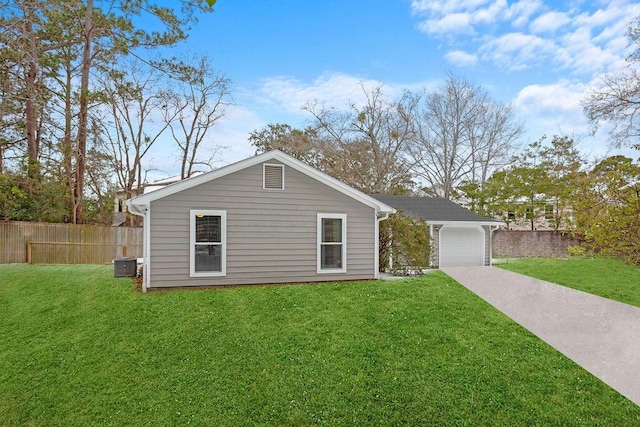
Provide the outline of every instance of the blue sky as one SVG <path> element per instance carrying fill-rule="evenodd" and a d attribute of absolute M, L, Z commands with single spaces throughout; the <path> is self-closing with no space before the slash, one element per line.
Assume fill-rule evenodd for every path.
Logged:
<path fill-rule="evenodd" d="M 449 72 L 482 86 L 495 100 L 513 105 L 518 118 L 524 122 L 527 133 L 521 142 L 525 144 L 546 135 L 560 134 L 574 136 L 580 143 L 583 151 L 593 157 L 605 155 L 608 150 L 605 131 L 590 137 L 580 102 L 601 74 L 615 72 L 622 67 L 630 48 L 626 33 L 629 21 L 640 14 L 640 3 L 628 0 L 591 1 L 493 0 L 327 0 L 323 1 L 291 0 L 218 0 L 213 14 L 202 17 L 181 49 L 208 53 L 215 67 L 233 80 L 235 104 L 225 119 L 211 133 L 211 143 L 228 146 L 222 153 L 220 166 L 255 154 L 247 139 L 250 132 L 271 123 L 285 123 L 302 128 L 310 117 L 299 109 L 305 102 L 317 100 L 339 108 L 362 99 L 361 82 L 367 87 L 382 84 L 388 97 L 393 99 L 405 89 L 437 88 Z M 169 146 L 160 142 L 150 158 L 160 177 L 175 172 Z"/>

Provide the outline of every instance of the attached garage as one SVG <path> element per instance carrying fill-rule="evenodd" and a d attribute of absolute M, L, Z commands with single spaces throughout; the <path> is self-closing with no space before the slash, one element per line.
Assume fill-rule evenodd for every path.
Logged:
<path fill-rule="evenodd" d="M 464 266 L 483 266 L 485 262 L 484 253 L 485 231 L 479 226 L 469 226 L 465 227 L 446 225 L 441 227 L 439 234 L 439 267 Z"/>
<path fill-rule="evenodd" d="M 478 215 L 452 201 L 436 197 L 421 197 L 399 196 L 375 195 L 374 197 L 388 205 L 411 216 L 425 220 L 428 224 L 433 243 L 431 255 L 431 263 L 433 267 L 470 266 L 476 266 L 491 265 L 492 239 L 493 231 L 504 223 Z"/>

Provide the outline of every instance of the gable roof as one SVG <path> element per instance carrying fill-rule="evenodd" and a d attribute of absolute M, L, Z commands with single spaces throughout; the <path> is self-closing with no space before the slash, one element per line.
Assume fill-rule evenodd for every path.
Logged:
<path fill-rule="evenodd" d="M 372 195 L 377 199 L 391 206 L 400 211 L 403 211 L 409 215 L 420 218 L 428 222 L 448 223 L 453 222 L 464 222 L 485 225 L 499 225 L 503 222 L 476 214 L 465 208 L 449 200 L 443 198 L 435 197 L 392 196 L 388 195 Z"/>
<path fill-rule="evenodd" d="M 135 212 L 148 207 L 151 202 L 230 174 L 267 161 L 275 160 L 304 174 L 374 209 L 380 213 L 392 213 L 396 210 L 382 201 L 359 191 L 336 179 L 278 150 L 273 150 L 223 167 L 219 169 L 180 181 L 163 187 L 151 192 L 134 197 L 126 202 L 130 209 L 133 205 Z"/>

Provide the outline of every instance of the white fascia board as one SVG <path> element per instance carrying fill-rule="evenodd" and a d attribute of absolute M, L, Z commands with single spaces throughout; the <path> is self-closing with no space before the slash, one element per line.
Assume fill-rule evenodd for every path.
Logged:
<path fill-rule="evenodd" d="M 269 160 L 276 160 L 299 171 L 312 178 L 374 209 L 380 213 L 395 213 L 394 208 L 373 198 L 310 166 L 278 150 L 273 150 L 235 163 L 234 163 L 211 172 L 187 179 L 156 190 L 152 192 L 135 197 L 126 202 L 128 206 L 134 205 L 142 209 L 148 206 L 151 202 L 224 176 Z"/>

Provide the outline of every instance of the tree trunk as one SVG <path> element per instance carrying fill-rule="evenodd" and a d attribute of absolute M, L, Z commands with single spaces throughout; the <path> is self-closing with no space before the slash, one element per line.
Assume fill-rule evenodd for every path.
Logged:
<path fill-rule="evenodd" d="M 73 177 L 73 160 L 72 126 L 72 105 L 73 101 L 72 96 L 72 67 L 70 55 L 66 59 L 66 76 L 64 92 L 64 114 L 65 118 L 64 129 L 64 134 L 62 144 L 63 164 L 63 168 L 65 183 L 65 187 L 68 191 L 68 195 L 71 199 L 69 203 L 69 212 L 75 217 L 75 191 L 74 189 L 75 185 Z"/>
<path fill-rule="evenodd" d="M 3 76 L 2 79 L 3 86 L 0 99 L 0 122 L 4 121 L 5 112 L 5 108 L 7 100 L 7 95 L 9 92 L 6 87 L 8 84 L 8 72 L 6 77 Z M 4 174 L 4 158 L 5 146 L 3 143 L 3 139 L 0 139 L 0 174 Z"/>
<path fill-rule="evenodd" d="M 37 122 L 36 115 L 36 82 L 38 71 L 38 65 L 37 60 L 38 56 L 36 35 L 34 34 L 33 27 L 35 8 L 34 0 L 29 0 L 25 8 L 25 32 L 28 39 L 28 64 L 25 73 L 25 87 L 26 91 L 25 95 L 26 99 L 25 104 L 25 128 L 27 143 L 27 173 L 30 178 L 36 179 L 39 177 L 38 156 Z"/>
<path fill-rule="evenodd" d="M 81 83 L 78 128 L 77 155 L 76 164 L 76 181 L 74 197 L 74 202 L 75 206 L 73 222 L 77 224 L 82 223 L 83 217 L 83 201 L 84 185 L 86 162 L 86 152 L 88 129 L 88 108 L 89 74 L 91 63 L 91 45 L 93 25 L 92 21 L 93 9 L 93 0 L 88 0 L 85 16 L 85 25 L 83 35 L 84 40 L 82 65 L 81 74 Z"/>

